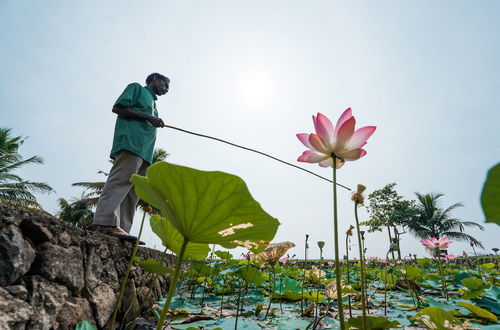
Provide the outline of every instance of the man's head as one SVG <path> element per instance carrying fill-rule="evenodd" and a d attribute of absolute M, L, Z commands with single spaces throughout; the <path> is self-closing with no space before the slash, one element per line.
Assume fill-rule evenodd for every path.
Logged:
<path fill-rule="evenodd" d="M 168 92 L 169 88 L 170 79 L 163 75 L 158 73 L 151 73 L 146 79 L 146 85 L 151 88 L 151 89 L 156 95 L 160 96 L 165 94 Z"/>

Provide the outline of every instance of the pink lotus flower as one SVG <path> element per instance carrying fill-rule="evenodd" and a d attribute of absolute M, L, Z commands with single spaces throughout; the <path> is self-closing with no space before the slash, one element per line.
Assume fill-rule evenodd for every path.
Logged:
<path fill-rule="evenodd" d="M 285 265 L 289 260 L 289 258 L 288 257 L 284 257 L 280 259 L 279 258 L 279 262 L 283 265 Z"/>
<path fill-rule="evenodd" d="M 445 249 L 449 247 L 449 245 L 453 243 L 452 241 L 449 241 L 447 237 L 444 237 L 438 240 L 434 237 L 430 239 L 425 239 L 421 240 L 421 243 L 428 248 L 432 250 L 437 249 Z"/>
<path fill-rule="evenodd" d="M 443 258 L 447 260 L 447 261 L 452 260 L 457 258 L 457 256 L 453 254 L 449 254 L 443 253 L 441 254 Z"/>
<path fill-rule="evenodd" d="M 355 119 L 352 115 L 352 110 L 349 108 L 342 113 L 338 120 L 335 128 L 327 117 L 320 113 L 313 117 L 316 134 L 311 134 L 303 133 L 297 134 L 298 139 L 310 150 L 305 151 L 297 160 L 300 162 L 317 163 L 322 167 L 333 167 L 333 157 L 337 157 L 336 168 L 342 167 L 346 161 L 354 161 L 366 155 L 366 151 L 362 148 L 367 142 L 368 138 L 372 135 L 376 128 L 375 126 L 366 126 L 355 130 Z"/>

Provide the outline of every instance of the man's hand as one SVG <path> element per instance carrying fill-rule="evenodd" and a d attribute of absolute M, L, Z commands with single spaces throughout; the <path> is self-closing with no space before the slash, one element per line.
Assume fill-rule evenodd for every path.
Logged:
<path fill-rule="evenodd" d="M 162 119 L 157 117 L 142 113 L 123 106 L 121 105 L 114 105 L 112 111 L 118 115 L 125 118 L 136 119 L 140 119 L 149 121 L 154 127 L 163 127 L 164 123 Z"/>
<path fill-rule="evenodd" d="M 163 127 L 164 125 L 164 123 L 162 119 L 157 117 L 152 116 L 147 120 L 155 127 Z"/>

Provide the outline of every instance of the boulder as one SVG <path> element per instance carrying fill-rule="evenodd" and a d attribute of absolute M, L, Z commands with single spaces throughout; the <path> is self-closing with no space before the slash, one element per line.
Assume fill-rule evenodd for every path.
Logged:
<path fill-rule="evenodd" d="M 122 241 L 90 230 L 85 230 L 59 220 L 42 210 L 20 209 L 0 203 L 0 329 L 74 329 L 78 322 L 86 320 L 98 328 L 104 328 L 109 325 L 119 293 L 121 282 L 132 255 L 133 245 L 129 242 Z M 159 277 L 151 283 L 152 289 L 151 294 L 145 296 L 152 276 L 137 266 L 131 270 L 126 287 L 126 292 L 117 319 L 117 324 L 125 319 L 130 320 L 154 304 L 157 299 L 167 292 L 169 280 L 168 275 Z M 142 259 L 154 258 L 158 260 L 164 260 L 164 264 L 170 267 L 175 264 L 175 257 L 170 255 L 165 256 L 162 252 L 146 248 L 139 248 L 138 257 Z M 126 309 L 130 310 L 125 318 Z"/>

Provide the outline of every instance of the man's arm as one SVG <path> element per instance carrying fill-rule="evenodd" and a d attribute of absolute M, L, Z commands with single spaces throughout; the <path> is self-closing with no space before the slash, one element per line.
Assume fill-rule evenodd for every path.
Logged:
<path fill-rule="evenodd" d="M 163 127 L 164 123 L 162 119 L 154 116 L 149 115 L 136 111 L 133 110 L 127 107 L 123 106 L 119 104 L 115 104 L 112 109 L 112 112 L 116 113 L 119 116 L 124 118 L 137 119 L 141 119 L 149 121 L 154 127 Z"/>

